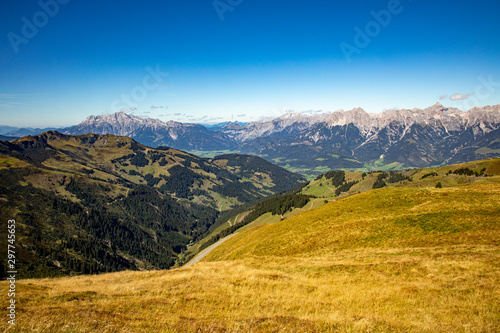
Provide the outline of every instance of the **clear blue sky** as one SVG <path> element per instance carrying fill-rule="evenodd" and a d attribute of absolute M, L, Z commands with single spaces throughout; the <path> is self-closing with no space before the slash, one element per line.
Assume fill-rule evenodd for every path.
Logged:
<path fill-rule="evenodd" d="M 121 1 L 41 0 L 49 6 L 42 6 L 36 1 L 1 1 L 0 9 L 0 125 L 41 127 L 77 124 L 88 116 L 110 113 L 125 109 L 137 115 L 188 122 L 212 122 L 226 120 L 250 121 L 265 116 L 277 116 L 289 111 L 331 111 L 361 107 L 372 113 L 392 108 L 424 108 L 439 101 L 444 105 L 466 109 L 470 106 L 500 104 L 500 1 L 445 1 L 402 0 L 398 1 L 350 0 L 219 0 L 173 0 Z M 372 13 L 382 13 L 377 22 Z M 359 37 L 359 31 L 369 39 Z"/>

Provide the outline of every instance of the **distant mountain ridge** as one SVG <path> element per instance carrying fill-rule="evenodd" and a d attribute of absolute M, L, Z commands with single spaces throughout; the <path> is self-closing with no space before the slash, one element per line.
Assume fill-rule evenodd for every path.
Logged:
<path fill-rule="evenodd" d="M 56 130 L 60 130 L 57 128 L 52 127 L 46 128 L 33 128 L 29 127 L 25 128 L 20 128 L 8 126 L 0 126 L 2 130 L 0 134 L 4 136 L 5 137 L 20 138 L 25 136 L 32 135 L 31 136 L 40 134 L 47 131 Z M 6 140 L 1 140 L 4 141 Z"/>
<path fill-rule="evenodd" d="M 130 137 L 143 144 L 152 147 L 165 146 L 174 147 L 178 149 L 193 150 L 214 150 L 224 148 L 229 148 L 226 136 L 222 133 L 211 131 L 203 126 L 194 124 L 188 124 L 172 121 L 164 122 L 157 119 L 139 117 L 121 112 L 102 116 L 90 116 L 84 121 L 78 125 L 64 129 L 62 132 L 66 134 L 76 135 L 89 133 L 102 134 L 111 134 Z"/>
<path fill-rule="evenodd" d="M 280 165 L 288 165 L 298 169 L 309 170 L 314 169 L 319 170 L 323 167 L 336 168 L 357 168 L 376 169 L 381 167 L 390 168 L 422 167 L 445 164 L 464 162 L 483 158 L 500 156 L 500 105 L 475 108 L 465 112 L 452 108 L 446 108 L 438 103 L 426 109 L 393 110 L 378 114 L 370 114 L 361 109 L 357 109 L 313 116 L 290 114 L 259 124 L 255 123 L 249 125 L 244 130 L 227 133 L 242 141 L 242 151 L 256 153 L 262 156 L 272 156 L 271 160 Z M 251 132 L 248 127 L 254 127 Z"/>
<path fill-rule="evenodd" d="M 143 144 L 151 147 L 166 146 L 189 151 L 218 151 L 229 150 L 258 155 L 274 163 L 302 173 L 319 173 L 326 169 L 361 169 L 421 167 L 462 162 L 500 156 L 500 105 L 473 108 L 465 112 L 455 108 L 448 108 L 438 103 L 425 109 L 401 109 L 385 111 L 379 114 L 370 114 L 360 108 L 310 115 L 299 113 L 290 113 L 274 118 L 267 118 L 247 124 L 229 122 L 209 129 L 201 125 L 138 117 L 122 112 L 101 116 L 91 116 L 78 125 L 62 129 L 63 133 L 75 135 L 88 133 L 121 135 L 130 137 Z"/>

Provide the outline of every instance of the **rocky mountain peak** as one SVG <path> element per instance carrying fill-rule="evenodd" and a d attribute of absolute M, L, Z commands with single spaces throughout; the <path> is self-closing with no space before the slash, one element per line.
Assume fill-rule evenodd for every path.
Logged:
<path fill-rule="evenodd" d="M 427 156 L 434 154 L 433 150 L 426 152 L 426 156 L 419 156 L 420 152 L 432 147 L 446 139 L 451 142 L 441 145 L 440 155 L 450 158 L 450 153 L 441 150 L 455 149 L 458 151 L 471 146 L 471 140 L 477 140 L 490 133 L 500 130 L 500 105 L 477 107 L 465 112 L 453 107 L 446 107 L 438 102 L 426 108 L 400 109 L 385 110 L 381 113 L 373 114 L 359 108 L 320 113 L 310 113 L 290 112 L 274 118 L 266 118 L 247 124 L 238 124 L 230 122 L 214 127 L 210 130 L 200 125 L 183 123 L 172 121 L 164 122 L 158 119 L 142 118 L 121 112 L 109 115 L 88 117 L 83 123 L 65 130 L 66 134 L 79 134 L 90 133 L 103 134 L 108 133 L 117 135 L 128 136 L 148 146 L 167 146 L 187 150 L 211 150 L 236 149 L 253 154 L 261 154 L 267 149 L 278 149 L 290 159 L 295 159 L 294 154 L 302 154 L 303 146 L 300 151 L 292 150 L 303 144 L 323 147 L 319 151 L 331 151 L 337 155 L 347 155 L 364 159 L 391 155 L 391 147 L 406 147 L 393 154 L 393 161 L 410 165 L 424 165 L 431 162 Z M 438 164 L 443 162 L 440 156 L 434 161 Z M 270 157 L 276 155 L 275 151 L 267 153 Z M 421 145 L 418 149 L 407 145 Z M 492 150 L 498 149 L 494 144 Z M 314 158 L 325 158 L 319 155 Z"/>
<path fill-rule="evenodd" d="M 145 119 L 121 111 L 116 113 L 104 115 L 92 115 L 86 118 L 86 120 L 79 125 L 92 124 L 119 124 L 124 125 L 128 124 L 132 122 L 138 122 L 142 123 Z M 154 121 L 159 121 L 158 119 Z"/>
<path fill-rule="evenodd" d="M 243 126 L 234 122 L 229 122 L 222 126 L 221 129 L 226 130 L 239 130 L 243 128 Z"/>

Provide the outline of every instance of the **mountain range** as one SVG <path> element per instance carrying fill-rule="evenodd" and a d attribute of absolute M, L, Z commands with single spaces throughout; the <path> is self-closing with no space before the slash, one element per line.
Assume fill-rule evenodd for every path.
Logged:
<path fill-rule="evenodd" d="M 273 163 L 304 174 L 316 174 L 332 169 L 345 169 L 364 170 L 381 169 L 385 170 L 442 165 L 499 156 L 500 152 L 500 105 L 476 107 L 465 112 L 455 108 L 448 108 L 437 103 L 425 109 L 401 109 L 385 111 L 379 114 L 370 114 L 360 108 L 310 115 L 299 113 L 288 113 L 276 118 L 267 118 L 247 124 L 228 123 L 210 128 L 201 125 L 139 117 L 121 112 L 102 116 L 90 116 L 80 124 L 59 130 L 64 133 L 74 135 L 90 133 L 128 136 L 149 147 L 167 146 L 192 152 L 230 151 L 257 155 Z M 12 136 L 19 134 L 15 131 L 4 134 Z"/>

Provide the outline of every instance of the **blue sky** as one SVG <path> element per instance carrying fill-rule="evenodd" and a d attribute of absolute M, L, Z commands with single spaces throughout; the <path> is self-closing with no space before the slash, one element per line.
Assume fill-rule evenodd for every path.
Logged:
<path fill-rule="evenodd" d="M 437 102 L 465 110 L 473 106 L 500 104 L 500 4 L 498 0 L 476 1 L 428 1 L 276 0 L 177 0 L 115 1 L 42 0 L 38 1 L 3 1 L 0 6 L 0 125 L 41 127 L 74 125 L 90 115 L 100 115 L 124 110 L 135 115 L 186 122 L 251 121 L 266 116 L 277 116 L 292 110 L 298 112 L 347 110 L 358 106 L 374 113 L 393 108 L 424 108 Z"/>

